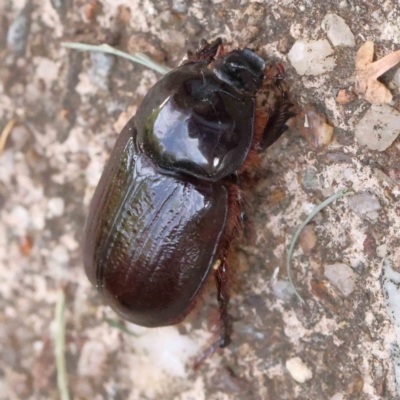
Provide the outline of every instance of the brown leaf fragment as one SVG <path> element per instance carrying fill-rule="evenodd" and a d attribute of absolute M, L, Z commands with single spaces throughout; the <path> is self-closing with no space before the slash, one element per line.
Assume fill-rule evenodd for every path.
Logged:
<path fill-rule="evenodd" d="M 363 45 L 361 46 L 357 54 L 356 61 L 355 92 L 359 95 L 363 96 L 366 100 L 372 104 L 382 104 L 389 103 L 392 99 L 392 94 L 384 85 L 376 79 L 400 62 L 400 50 L 391 53 L 373 63 L 374 45 L 373 41 L 368 41 Z"/>

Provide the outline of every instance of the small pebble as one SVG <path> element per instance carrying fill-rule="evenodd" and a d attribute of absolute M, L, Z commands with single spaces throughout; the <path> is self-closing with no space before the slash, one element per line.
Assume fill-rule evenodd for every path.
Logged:
<path fill-rule="evenodd" d="M 322 27 L 326 32 L 328 37 L 334 46 L 342 46 L 355 47 L 355 38 L 353 34 L 343 18 L 333 13 L 328 13 L 325 17 L 322 23 Z"/>
<path fill-rule="evenodd" d="M 388 248 L 387 250 L 387 244 L 383 244 L 379 246 L 378 246 L 376 250 L 378 257 L 383 258 L 386 256 Z"/>
<path fill-rule="evenodd" d="M 326 188 L 322 188 L 321 191 L 322 195 L 326 198 L 332 196 L 335 192 L 335 191 L 332 187 L 328 187 Z"/>
<path fill-rule="evenodd" d="M 393 81 L 394 84 L 399 88 L 400 88 L 400 68 L 395 74 L 392 81 Z"/>
<path fill-rule="evenodd" d="M 46 215 L 49 219 L 63 215 L 64 211 L 64 199 L 60 197 L 49 198 L 47 205 L 47 215 Z"/>
<path fill-rule="evenodd" d="M 328 124 L 324 115 L 319 114 L 313 106 L 306 106 L 302 111 L 297 118 L 297 124 L 300 130 L 301 135 L 305 138 L 314 149 L 321 149 L 327 146 L 331 142 L 334 130 L 332 126 Z"/>
<path fill-rule="evenodd" d="M 55 246 L 51 253 L 51 262 L 55 264 L 59 267 L 62 268 L 66 268 L 68 267 L 69 259 L 69 255 L 67 250 L 64 246 L 60 245 L 56 245 L 58 246 Z"/>
<path fill-rule="evenodd" d="M 314 190 L 319 189 L 320 185 L 317 176 L 317 171 L 313 168 L 307 168 L 304 172 L 302 176 L 302 185 L 305 190 Z"/>
<path fill-rule="evenodd" d="M 337 96 L 336 99 L 337 103 L 342 104 L 346 104 L 352 102 L 354 99 L 355 101 L 356 96 L 354 93 L 346 89 L 343 89 L 339 91 Z"/>
<path fill-rule="evenodd" d="M 28 141 L 31 135 L 27 128 L 25 126 L 21 125 L 16 125 L 18 126 L 15 126 L 10 134 L 11 142 L 12 140 L 15 149 L 18 150 L 22 150 L 22 149 Z"/>
<path fill-rule="evenodd" d="M 265 7 L 262 4 L 258 3 L 251 3 L 246 9 L 243 15 L 244 19 L 245 18 L 248 25 L 255 25 L 263 21 L 265 17 L 266 11 Z"/>
<path fill-rule="evenodd" d="M 186 0 L 172 0 L 172 9 L 177 12 L 180 13 L 186 13 L 188 9 L 188 5 Z"/>
<path fill-rule="evenodd" d="M 285 280 L 276 279 L 271 281 L 271 285 L 274 295 L 281 300 L 285 302 L 289 302 L 293 296 L 294 292 L 293 286 L 289 282 Z"/>
<path fill-rule="evenodd" d="M 391 260 L 387 259 L 383 261 L 383 270 L 382 268 L 383 276 L 382 281 L 383 285 L 384 297 L 388 313 L 394 323 L 394 326 L 399 335 L 400 333 L 400 307 L 398 306 L 400 301 L 400 273 L 396 271 Z M 398 379 L 400 376 L 400 370 L 397 371 Z"/>
<path fill-rule="evenodd" d="M 327 40 L 297 40 L 289 52 L 288 57 L 291 63 L 299 75 L 319 75 L 333 70 L 336 64 L 335 60 L 331 55 L 333 54 L 333 50 Z"/>
<path fill-rule="evenodd" d="M 29 225 L 30 221 L 30 214 L 28 210 L 24 207 L 20 205 L 16 205 L 11 211 L 10 214 L 6 215 L 5 222 L 19 235 L 24 235 Z"/>
<path fill-rule="evenodd" d="M 340 263 L 335 263 L 337 264 L 327 265 L 324 267 L 325 271 L 324 274 L 333 285 L 342 292 L 343 295 L 347 297 L 355 290 L 356 275 L 352 269 L 348 265 Z"/>
<path fill-rule="evenodd" d="M 382 24 L 384 21 L 381 10 L 378 9 L 378 10 L 373 11 L 371 14 L 371 15 L 378 23 Z"/>
<path fill-rule="evenodd" d="M 344 400 L 344 396 L 343 393 L 336 393 L 336 394 L 332 396 L 330 400 Z"/>
<path fill-rule="evenodd" d="M 355 174 L 355 170 L 352 168 L 347 168 L 343 171 L 343 175 L 344 177 L 348 182 L 348 180 L 352 180 L 351 179 Z"/>
<path fill-rule="evenodd" d="M 86 341 L 82 349 L 78 363 L 78 372 L 80 376 L 87 376 L 95 378 L 99 378 L 103 375 L 107 358 L 107 350 L 102 342 L 95 341 Z"/>
<path fill-rule="evenodd" d="M 286 367 L 293 378 L 295 380 L 299 383 L 303 383 L 311 379 L 312 377 L 312 372 L 307 366 L 299 357 L 295 357 L 290 359 L 286 361 Z"/>
<path fill-rule="evenodd" d="M 92 64 L 92 66 L 88 73 L 91 83 L 104 90 L 108 89 L 108 80 L 110 72 L 114 64 L 114 57 L 111 55 L 99 52 L 90 52 L 90 57 Z"/>
<path fill-rule="evenodd" d="M 359 217 L 364 218 L 376 219 L 376 212 L 380 210 L 381 206 L 379 200 L 375 195 L 368 193 L 362 193 L 360 194 L 356 194 L 352 196 L 348 197 L 348 205 Z"/>
<path fill-rule="evenodd" d="M 326 154 L 326 158 L 328 162 L 341 163 L 351 163 L 352 161 L 352 157 L 351 155 L 339 152 L 332 152 Z"/>
<path fill-rule="evenodd" d="M 65 18 L 67 11 L 70 6 L 71 1 L 69 0 L 50 0 L 50 2 L 59 15 L 61 19 Z"/>
<path fill-rule="evenodd" d="M 357 124 L 355 128 L 355 135 L 360 145 L 366 146 L 372 150 L 384 151 L 391 145 L 400 133 L 400 114 L 398 111 L 387 105 L 372 105 L 361 120 Z"/>
<path fill-rule="evenodd" d="M 317 242 L 317 237 L 315 231 L 315 229 L 313 225 L 307 225 L 302 231 L 299 238 L 301 247 L 302 247 L 303 253 L 306 254 L 310 253 L 311 251 L 315 246 Z"/>
<path fill-rule="evenodd" d="M 8 47 L 17 53 L 23 54 L 25 52 L 29 30 L 30 20 L 30 7 L 26 6 L 21 11 L 16 17 L 9 28 L 7 35 L 7 41 Z"/>

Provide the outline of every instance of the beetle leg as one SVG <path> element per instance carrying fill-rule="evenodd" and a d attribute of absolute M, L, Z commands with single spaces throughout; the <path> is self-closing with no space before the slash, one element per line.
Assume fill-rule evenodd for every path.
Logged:
<path fill-rule="evenodd" d="M 217 269 L 215 271 L 215 276 L 218 294 L 217 295 L 219 305 L 220 309 L 220 321 L 221 325 L 220 330 L 220 334 L 219 347 L 223 348 L 224 347 L 228 346 L 231 341 L 232 328 L 232 324 L 231 317 L 228 312 L 228 306 L 230 298 L 229 281 L 226 265 L 224 261 L 219 264 Z"/>
<path fill-rule="evenodd" d="M 204 351 L 200 355 L 195 361 L 193 367 L 195 370 L 199 368 L 204 361 L 215 353 L 218 349 L 223 348 L 229 345 L 231 341 L 232 325 L 231 317 L 228 312 L 228 306 L 230 298 L 229 283 L 229 279 L 225 262 L 218 260 L 214 267 L 215 277 L 217 289 L 217 296 L 220 309 L 220 338 Z"/>
<path fill-rule="evenodd" d="M 271 113 L 267 123 L 264 129 L 263 136 L 259 146 L 261 152 L 273 144 L 287 129 L 286 123 L 288 119 L 295 115 L 295 114 L 289 110 L 294 105 L 286 99 L 286 94 L 285 93 L 278 107 Z"/>
<path fill-rule="evenodd" d="M 201 40 L 198 48 L 195 53 L 188 51 L 187 55 L 181 63 L 180 66 L 188 63 L 201 61 L 204 60 L 208 63 L 212 62 L 218 56 L 223 53 L 222 38 L 218 38 L 210 43 L 204 39 Z"/>
<path fill-rule="evenodd" d="M 287 94 L 285 90 L 283 88 L 281 84 L 282 80 L 284 79 L 285 71 L 284 67 L 282 63 L 277 63 L 277 64 L 267 67 L 264 74 L 265 78 L 264 82 L 263 83 L 264 88 L 270 84 L 268 83 L 272 80 L 274 81 L 276 86 L 279 90 L 282 96 L 282 99 L 285 100 L 287 99 Z"/>

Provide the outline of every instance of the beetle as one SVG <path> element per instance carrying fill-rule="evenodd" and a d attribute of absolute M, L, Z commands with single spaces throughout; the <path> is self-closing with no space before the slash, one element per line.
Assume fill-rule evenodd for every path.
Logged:
<path fill-rule="evenodd" d="M 84 262 L 87 276 L 103 295 L 110 306 L 123 318 L 135 324 L 147 327 L 167 326 L 182 321 L 193 308 L 197 299 L 210 275 L 214 275 L 217 288 L 221 323 L 220 338 L 211 348 L 226 347 L 231 341 L 232 326 L 228 312 L 229 294 L 229 266 L 226 261 L 229 248 L 240 227 L 243 207 L 243 198 L 240 187 L 240 177 L 250 168 L 258 152 L 272 144 L 282 133 L 290 112 L 285 92 L 273 114 L 257 106 L 255 96 L 262 87 L 266 77 L 266 63 L 259 55 L 247 48 L 225 52 L 220 38 L 210 43 L 203 40 L 196 53 L 190 53 L 180 66 L 163 76 L 151 89 L 143 100 L 136 114 L 126 125 L 119 136 L 93 197 L 85 229 Z M 278 66 L 278 70 L 272 78 L 280 79 L 282 68 Z"/>

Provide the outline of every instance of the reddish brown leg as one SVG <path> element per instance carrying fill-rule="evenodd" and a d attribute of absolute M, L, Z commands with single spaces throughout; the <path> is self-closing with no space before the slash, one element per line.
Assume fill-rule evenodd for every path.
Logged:
<path fill-rule="evenodd" d="M 223 52 L 222 39 L 218 38 L 210 43 L 203 39 L 201 40 L 198 48 L 195 53 L 188 51 L 187 55 L 181 63 L 183 65 L 192 62 L 203 60 L 207 61 L 209 63 L 212 61 Z"/>
<path fill-rule="evenodd" d="M 229 281 L 225 262 L 221 262 L 215 272 L 215 278 L 217 289 L 217 295 L 220 311 L 220 338 L 202 353 L 195 361 L 194 368 L 196 369 L 209 357 L 215 353 L 218 349 L 223 348 L 229 345 L 231 341 L 232 325 L 231 317 L 228 312 L 228 306 L 230 298 Z"/>
<path fill-rule="evenodd" d="M 271 66 L 266 69 L 265 74 L 266 80 L 264 81 L 267 86 L 269 79 L 269 81 L 273 80 L 281 93 L 281 99 L 278 98 L 276 106 L 273 110 L 269 110 L 269 117 L 262 134 L 262 137 L 259 143 L 259 148 L 261 152 L 271 145 L 284 133 L 287 128 L 285 124 L 288 119 L 295 115 L 289 110 L 293 105 L 288 99 L 286 91 L 281 87 L 281 82 L 284 78 L 285 71 L 283 66 L 280 62 L 275 65 Z"/>
<path fill-rule="evenodd" d="M 228 307 L 230 299 L 230 288 L 231 278 L 229 274 L 229 269 L 226 263 L 227 253 L 230 247 L 231 242 L 240 228 L 242 217 L 242 213 L 244 202 L 243 197 L 237 185 L 233 182 L 225 182 L 229 189 L 229 204 L 230 208 L 229 212 L 230 218 L 229 218 L 222 246 L 223 251 L 220 255 L 219 261 L 214 265 L 214 274 L 217 290 L 217 299 L 219 304 L 220 316 L 220 337 L 196 359 L 194 366 L 195 370 L 209 357 L 219 349 L 228 346 L 231 341 L 231 335 L 233 330 L 231 317 L 228 312 Z"/>
<path fill-rule="evenodd" d="M 228 306 L 230 299 L 230 294 L 229 281 L 227 272 L 227 268 L 225 262 L 222 262 L 219 266 L 215 273 L 215 278 L 218 292 L 217 297 L 220 309 L 220 334 L 219 347 L 223 348 L 229 345 L 231 341 L 232 327 L 232 323 L 231 318 L 228 312 Z"/>

